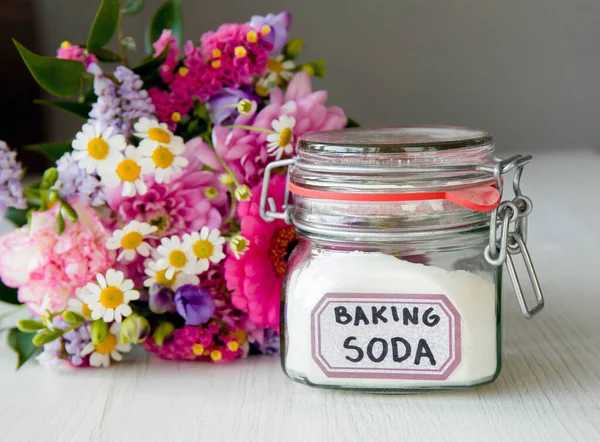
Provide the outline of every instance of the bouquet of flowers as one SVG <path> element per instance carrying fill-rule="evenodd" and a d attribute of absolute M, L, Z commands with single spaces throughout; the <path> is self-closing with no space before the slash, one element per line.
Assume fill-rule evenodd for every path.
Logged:
<path fill-rule="evenodd" d="M 163 359 L 226 362 L 253 354 L 274 354 L 279 346 L 279 301 L 287 259 L 297 240 L 293 227 L 282 222 L 266 223 L 260 218 L 258 206 L 263 172 L 269 162 L 294 155 L 295 141 L 305 133 L 345 128 L 349 123 L 341 108 L 326 106 L 327 91 L 312 91 L 311 79 L 324 73 L 323 60 L 300 64 L 297 60 L 304 46 L 301 39 L 289 39 L 290 13 L 252 17 L 248 23 L 223 25 L 183 45 L 180 0 L 164 1 L 154 15 L 146 33 L 147 58 L 133 68 L 127 59 L 137 44 L 121 30 L 122 15 L 139 13 L 144 0 L 102 0 L 85 46 L 63 42 L 55 57 L 39 56 L 14 42 L 33 76 L 44 89 L 62 99 L 39 102 L 83 117 L 82 129 L 69 142 L 27 146 L 57 161 L 38 182 L 23 189 L 20 182 L 24 171 L 6 144 L 0 145 L 0 211 L 21 227 L 0 238 L 0 300 L 26 307 L 33 315 L 8 331 L 8 344 L 18 353 L 19 366 L 34 355 L 46 366 L 100 367 L 119 360 L 135 344 Z M 275 175 L 268 194 L 281 204 L 285 187 L 285 176 Z M 111 51 L 104 46 L 118 38 L 119 52 Z"/>

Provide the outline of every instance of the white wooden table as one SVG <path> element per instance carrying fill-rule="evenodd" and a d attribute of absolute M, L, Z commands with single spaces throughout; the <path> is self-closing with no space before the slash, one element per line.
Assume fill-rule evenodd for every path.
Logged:
<path fill-rule="evenodd" d="M 8 441 L 217 441 L 407 441 L 600 441 L 600 196 L 600 152 L 564 153 L 538 155 L 526 171 L 523 188 L 536 205 L 530 225 L 530 246 L 546 297 L 546 310 L 531 322 L 522 318 L 509 282 L 505 283 L 504 322 L 504 368 L 498 380 L 490 385 L 462 392 L 392 396 L 350 393 L 313 389 L 290 382 L 280 371 L 278 358 L 253 358 L 227 365 L 162 362 L 147 356 L 106 369 L 52 373 L 31 362 L 18 372 L 14 372 L 14 356 L 6 346 L 0 346 L 0 441 Z"/>

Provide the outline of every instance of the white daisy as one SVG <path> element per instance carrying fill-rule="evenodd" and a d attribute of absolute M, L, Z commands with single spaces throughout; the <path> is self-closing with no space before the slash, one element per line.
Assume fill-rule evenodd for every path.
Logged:
<path fill-rule="evenodd" d="M 123 249 L 116 260 L 124 259 L 130 261 L 136 257 L 136 253 L 147 258 L 149 256 L 152 249 L 150 245 L 144 241 L 144 238 L 158 230 L 158 228 L 147 223 L 138 222 L 134 220 L 129 223 L 121 230 L 117 230 L 113 232 L 112 236 L 108 239 L 106 247 L 110 250 Z"/>
<path fill-rule="evenodd" d="M 121 353 L 126 353 L 130 351 L 132 347 L 130 343 L 124 344 L 120 337 L 121 325 L 120 323 L 113 323 L 110 328 L 107 336 L 102 343 L 98 344 L 91 342 L 84 347 L 81 352 L 81 356 L 85 356 L 91 353 L 89 361 L 90 365 L 96 367 L 109 367 L 111 359 L 117 361 L 121 361 L 123 358 Z"/>
<path fill-rule="evenodd" d="M 123 272 L 109 269 L 105 276 L 101 274 L 96 275 L 97 283 L 88 283 L 79 293 L 79 298 L 88 305 L 92 312 L 91 316 L 93 320 L 102 319 L 106 322 L 121 322 L 122 318 L 129 316 L 132 312 L 129 302 L 133 300 L 137 300 L 140 296 L 138 290 L 133 290 L 134 284 L 131 279 L 125 279 Z"/>
<path fill-rule="evenodd" d="M 146 194 L 148 189 L 143 179 L 142 168 L 141 164 L 143 157 L 140 151 L 130 144 L 125 150 L 125 158 L 118 159 L 110 164 L 106 171 L 101 174 L 101 178 L 108 188 L 113 188 L 123 184 L 122 196 L 127 197 L 132 197 L 139 193 L 141 195 Z"/>
<path fill-rule="evenodd" d="M 266 77 L 266 81 L 273 83 L 277 83 L 282 80 L 286 81 L 290 81 L 293 75 L 292 70 L 296 67 L 295 63 L 291 60 L 284 60 L 284 56 L 285 55 L 281 54 L 276 57 L 269 59 L 267 63 L 267 69 L 268 73 Z"/>
<path fill-rule="evenodd" d="M 92 124 L 88 122 L 82 126 L 81 131 L 77 133 L 72 145 L 74 150 L 72 155 L 74 160 L 78 162 L 79 167 L 86 170 L 90 174 L 95 172 L 96 170 L 100 173 L 106 170 L 112 164 L 116 163 L 122 159 L 122 152 L 126 146 L 125 138 L 119 134 L 113 134 L 113 130 L 110 126 L 103 131 L 99 121 Z"/>
<path fill-rule="evenodd" d="M 170 288 L 174 291 L 186 284 L 198 285 L 200 283 L 200 279 L 195 275 L 186 274 L 179 271 L 175 272 L 172 278 L 166 278 L 166 268 L 161 268 L 156 261 L 147 260 L 145 264 L 145 274 L 149 277 L 144 280 L 144 287 L 151 287 L 156 283 L 157 283 Z"/>
<path fill-rule="evenodd" d="M 274 119 L 271 124 L 273 129 L 276 133 L 267 135 L 268 149 L 268 153 L 275 156 L 278 161 L 281 158 L 284 153 L 288 154 L 292 154 L 294 150 L 292 144 L 293 132 L 292 130 L 296 123 L 295 118 L 287 115 L 281 115 L 280 120 Z"/>
<path fill-rule="evenodd" d="M 80 290 L 78 290 L 75 298 L 69 299 L 68 304 L 68 310 L 72 311 L 84 317 L 88 321 L 92 319 L 92 311 L 87 304 L 82 301 L 79 297 Z"/>
<path fill-rule="evenodd" d="M 186 274 L 194 274 L 196 269 L 196 259 L 189 246 L 183 244 L 178 236 L 173 236 L 169 238 L 162 238 L 160 247 L 159 245 L 156 250 L 159 256 L 157 263 L 158 268 L 165 269 L 165 277 L 168 279 L 172 279 L 176 272 L 182 272 Z"/>
<path fill-rule="evenodd" d="M 154 178 L 157 183 L 169 183 L 173 174 L 180 173 L 184 167 L 188 166 L 188 160 L 181 155 L 185 152 L 185 146 L 181 144 L 164 145 L 160 144 L 156 145 L 152 143 L 146 143 L 142 142 L 138 148 L 142 156 L 141 163 L 143 174 L 154 174 Z"/>
<path fill-rule="evenodd" d="M 196 273 L 201 273 L 205 271 L 209 268 L 210 262 L 217 263 L 224 259 L 223 246 L 225 239 L 220 235 L 220 231 L 216 229 L 211 230 L 206 226 L 201 229 L 200 233 L 195 232 L 191 234 L 184 235 L 183 239 L 186 246 L 190 248 L 197 259 Z"/>
<path fill-rule="evenodd" d="M 134 128 L 135 132 L 134 133 L 135 136 L 142 139 L 140 146 L 145 145 L 150 145 L 154 147 L 161 145 L 166 146 L 171 146 L 184 145 L 183 138 L 176 136 L 168 129 L 167 123 L 160 123 L 155 119 L 150 119 L 146 117 L 142 117 L 135 123 Z"/>

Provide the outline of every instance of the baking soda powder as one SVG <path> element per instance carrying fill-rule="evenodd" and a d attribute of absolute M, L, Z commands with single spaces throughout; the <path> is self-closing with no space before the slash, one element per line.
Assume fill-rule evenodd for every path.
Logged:
<path fill-rule="evenodd" d="M 350 252 L 352 253 L 318 254 L 291 274 L 287 285 L 285 369 L 291 377 L 316 385 L 332 385 L 349 388 L 383 389 L 474 385 L 493 379 L 499 367 L 498 361 L 496 313 L 496 289 L 493 283 L 467 271 L 448 271 L 441 268 L 412 263 L 381 253 Z"/>

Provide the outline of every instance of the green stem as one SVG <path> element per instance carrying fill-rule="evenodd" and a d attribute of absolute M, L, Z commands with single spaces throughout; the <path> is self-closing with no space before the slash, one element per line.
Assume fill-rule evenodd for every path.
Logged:
<path fill-rule="evenodd" d="M 118 28 L 118 33 L 119 45 L 121 53 L 122 59 L 124 65 L 129 68 L 128 60 L 127 55 L 127 51 L 126 47 L 122 44 L 122 41 L 124 37 L 122 26 L 122 20 L 123 14 L 119 13 Z"/>
<path fill-rule="evenodd" d="M 252 131 L 260 132 L 268 134 L 277 134 L 278 132 L 269 129 L 256 127 L 247 125 L 228 125 L 230 126 L 225 126 L 226 128 L 233 129 L 240 129 Z"/>
<path fill-rule="evenodd" d="M 13 315 L 24 309 L 27 306 L 24 304 L 22 304 L 2 314 L 0 314 L 0 321 L 3 319 Z"/>

